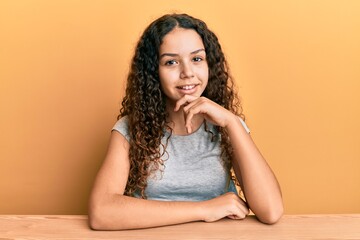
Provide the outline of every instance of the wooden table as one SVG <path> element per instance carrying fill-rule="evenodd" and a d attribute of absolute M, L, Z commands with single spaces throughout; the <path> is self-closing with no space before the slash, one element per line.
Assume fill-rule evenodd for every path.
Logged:
<path fill-rule="evenodd" d="M 235 220 L 225 219 L 212 223 L 198 222 L 148 229 L 117 231 L 94 231 L 90 230 L 87 224 L 87 216 L 73 215 L 0 215 L 0 240 L 21 239 L 87 239 L 142 239 L 146 240 L 153 239 L 159 240 L 184 239 L 188 240 L 197 239 L 229 240 L 234 239 L 315 239 L 360 239 L 360 214 L 353 214 L 349 215 L 286 215 L 276 225 L 266 225 L 259 222 L 251 215 L 244 220 Z"/>

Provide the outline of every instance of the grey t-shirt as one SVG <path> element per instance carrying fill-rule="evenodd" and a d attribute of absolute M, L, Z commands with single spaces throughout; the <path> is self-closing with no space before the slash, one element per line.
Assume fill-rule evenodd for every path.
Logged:
<path fill-rule="evenodd" d="M 237 192 L 233 181 L 229 181 L 229 174 L 224 167 L 221 160 L 220 155 L 221 150 L 220 145 L 220 137 L 213 125 L 207 123 L 208 129 L 217 136 L 215 141 L 211 141 L 211 134 L 205 131 L 205 126 L 203 123 L 197 131 L 185 136 L 172 134 L 168 141 L 166 150 L 168 154 L 164 154 L 164 166 L 163 171 L 158 171 L 148 177 L 148 184 L 145 190 L 148 199 L 154 200 L 173 201 L 200 201 L 212 199 L 229 191 Z M 119 132 L 129 141 L 129 134 L 127 117 L 122 117 L 115 125 L 112 129 Z M 166 132 L 162 140 L 164 144 L 170 133 Z M 246 130 L 249 134 L 249 130 L 243 120 L 239 119 Z"/>

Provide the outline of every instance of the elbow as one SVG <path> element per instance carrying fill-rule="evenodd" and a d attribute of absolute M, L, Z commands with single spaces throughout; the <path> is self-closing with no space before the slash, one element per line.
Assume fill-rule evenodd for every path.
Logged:
<path fill-rule="evenodd" d="M 112 203 L 112 200 L 108 200 L 110 199 L 106 197 L 102 199 L 91 198 L 89 203 L 88 214 L 88 226 L 93 230 L 104 231 L 123 230 L 128 229 L 127 218 L 122 214 L 126 211 L 120 207 L 116 207 L 116 212 L 115 207 Z"/>
<path fill-rule="evenodd" d="M 114 228 L 110 222 L 109 224 L 108 218 L 103 213 L 94 211 L 90 211 L 88 217 L 88 224 L 90 228 L 91 229 L 97 231 L 103 231 L 118 230 L 122 230 L 120 227 L 116 228 Z"/>
<path fill-rule="evenodd" d="M 104 222 L 101 217 L 102 215 L 98 209 L 95 208 L 97 207 L 93 207 L 89 209 L 88 220 L 88 222 L 90 229 L 95 230 L 105 230 L 106 227 L 105 226 Z"/>
<path fill-rule="evenodd" d="M 91 230 L 98 231 L 104 230 L 104 229 L 100 221 L 99 220 L 89 216 L 89 226 Z"/>
<path fill-rule="evenodd" d="M 280 220 L 283 215 L 284 211 L 283 205 L 280 206 L 276 208 L 274 208 L 270 210 L 265 214 L 264 213 L 262 217 L 257 216 L 260 222 L 264 223 L 265 224 L 271 225 L 276 223 Z"/>
<path fill-rule="evenodd" d="M 89 216 L 89 220 L 88 223 L 91 230 L 96 230 L 94 231 L 103 230 L 101 226 L 101 225 L 97 219 L 93 219 L 95 218 Z"/>
<path fill-rule="evenodd" d="M 98 205 L 94 205 L 90 206 L 88 213 L 88 224 L 90 228 L 91 229 L 97 231 L 106 231 L 123 230 L 127 229 L 126 221 L 120 221 L 115 219 L 114 216 L 113 211 L 108 207 L 103 205 L 97 204 Z"/>
<path fill-rule="evenodd" d="M 88 215 L 88 224 L 90 228 L 90 229 L 99 231 L 104 230 L 113 230 L 111 227 L 111 223 L 109 222 L 110 216 L 109 217 L 106 213 L 106 208 L 100 204 L 98 203 L 91 203 L 89 208 Z"/>

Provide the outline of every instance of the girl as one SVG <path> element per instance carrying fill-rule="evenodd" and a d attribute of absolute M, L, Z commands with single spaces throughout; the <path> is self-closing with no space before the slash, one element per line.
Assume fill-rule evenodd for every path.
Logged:
<path fill-rule="evenodd" d="M 164 15 L 149 25 L 138 42 L 128 78 L 126 92 L 118 120 L 113 129 L 109 147 L 105 160 L 97 176 L 90 199 L 89 210 L 89 221 L 91 229 L 104 230 L 113 230 L 143 228 L 197 221 L 213 222 L 225 217 L 233 219 L 244 219 L 251 209 L 262 223 L 272 224 L 278 221 L 283 212 L 281 191 L 275 176 L 252 140 L 243 119 L 242 110 L 233 88 L 233 81 L 229 75 L 226 61 L 217 38 L 213 32 L 209 30 L 204 22 L 185 14 Z M 244 194 L 245 202 L 238 195 L 233 181 L 239 184 Z M 231 177 L 232 171 L 236 175 Z"/>

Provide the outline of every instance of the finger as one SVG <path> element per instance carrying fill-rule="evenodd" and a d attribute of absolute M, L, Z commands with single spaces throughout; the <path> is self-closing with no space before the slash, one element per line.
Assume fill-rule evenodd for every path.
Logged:
<path fill-rule="evenodd" d="M 235 219 L 237 220 L 244 219 L 247 215 L 239 209 L 233 209 L 232 212 L 233 213 L 227 216 L 227 217 L 231 219 Z"/>
<path fill-rule="evenodd" d="M 246 206 L 244 202 L 240 201 L 242 202 L 239 201 L 237 205 L 237 207 L 245 216 L 249 215 L 250 212 L 248 207 Z"/>
<path fill-rule="evenodd" d="M 203 106 L 201 106 L 201 103 L 198 103 L 196 104 L 186 111 L 185 112 L 185 108 L 184 111 L 186 114 L 185 122 L 185 126 L 187 130 L 188 133 L 191 133 L 192 131 L 192 119 L 194 116 L 195 115 L 201 113 L 201 114 L 206 112 L 203 110 Z"/>
<path fill-rule="evenodd" d="M 190 95 L 185 95 L 177 101 L 174 109 L 175 112 L 179 110 L 181 106 L 186 105 L 187 105 L 197 99 L 198 98 Z"/>
<path fill-rule="evenodd" d="M 227 217 L 234 220 L 239 220 L 243 218 L 241 218 L 236 215 L 230 215 L 228 216 Z"/>
<path fill-rule="evenodd" d="M 241 205 L 241 210 L 245 215 L 246 216 L 250 214 L 250 212 L 248 208 L 246 207 L 247 206 Z"/>
<path fill-rule="evenodd" d="M 197 98 L 190 102 L 187 102 L 189 103 L 185 106 L 183 108 L 184 111 L 187 112 L 196 105 L 202 104 L 206 102 L 204 100 L 201 96 L 200 98 Z"/>
<path fill-rule="evenodd" d="M 235 219 L 243 219 L 247 216 L 246 212 L 243 212 L 242 209 L 237 209 L 236 213 L 234 214 L 233 214 Z"/>
<path fill-rule="evenodd" d="M 249 209 L 246 207 L 244 202 L 236 195 L 234 201 L 235 199 L 233 207 L 231 211 L 232 213 L 233 219 L 244 219 L 249 213 Z"/>
<path fill-rule="evenodd" d="M 240 207 L 244 212 L 244 214 L 245 212 L 247 216 L 250 212 L 248 204 L 243 199 L 239 197 L 239 201 Z"/>

